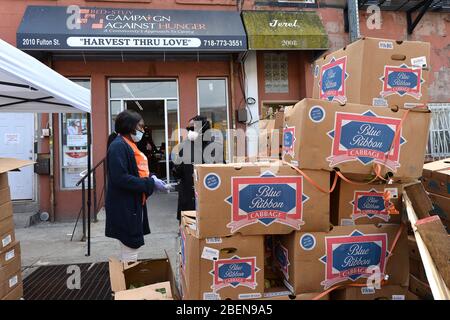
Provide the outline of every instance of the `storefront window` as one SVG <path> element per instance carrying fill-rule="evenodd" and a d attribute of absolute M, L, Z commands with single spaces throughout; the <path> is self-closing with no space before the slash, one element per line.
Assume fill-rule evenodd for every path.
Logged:
<path fill-rule="evenodd" d="M 61 187 L 64 189 L 76 189 L 76 183 L 80 180 L 82 172 L 87 169 L 87 115 L 80 113 L 68 113 L 60 115 L 61 149 Z M 86 88 L 90 89 L 90 80 L 82 79 L 84 80 L 76 79 L 74 82 Z"/>
<path fill-rule="evenodd" d="M 288 57 L 287 53 L 264 53 L 264 68 L 265 90 L 266 93 L 289 93 L 288 72 Z"/>
<path fill-rule="evenodd" d="M 228 111 L 227 79 L 223 78 L 224 79 L 198 79 L 198 102 L 200 115 L 206 116 L 211 123 L 213 128 L 221 131 L 224 143 L 224 157 L 227 161 L 230 159 L 228 142 L 227 129 L 229 128 Z"/>

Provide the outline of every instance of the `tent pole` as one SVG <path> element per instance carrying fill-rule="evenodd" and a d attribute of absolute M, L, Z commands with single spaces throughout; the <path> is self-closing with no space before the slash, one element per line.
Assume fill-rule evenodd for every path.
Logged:
<path fill-rule="evenodd" d="M 87 157 L 88 187 L 87 186 L 88 192 L 87 202 L 88 216 L 88 235 L 87 242 L 88 240 L 87 247 L 87 256 L 90 256 L 91 246 L 91 190 L 91 136 L 91 114 L 87 112 Z"/>

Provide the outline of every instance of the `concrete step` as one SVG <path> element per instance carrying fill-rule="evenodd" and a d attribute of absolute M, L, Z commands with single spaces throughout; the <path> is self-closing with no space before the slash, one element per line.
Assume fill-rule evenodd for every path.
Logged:
<path fill-rule="evenodd" d="M 23 212 L 19 213 L 14 213 L 14 217 L 13 215 L 15 226 L 17 228 L 26 228 L 31 226 L 40 222 L 40 218 L 39 213 L 35 212 Z"/>
<path fill-rule="evenodd" d="M 39 205 L 37 202 L 31 201 L 13 201 L 13 212 L 16 213 L 29 213 L 33 212 L 35 213 L 39 211 Z"/>

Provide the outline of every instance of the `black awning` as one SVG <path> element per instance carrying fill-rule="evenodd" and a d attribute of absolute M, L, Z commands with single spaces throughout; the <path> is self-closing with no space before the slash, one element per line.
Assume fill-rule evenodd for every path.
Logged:
<path fill-rule="evenodd" d="M 64 50 L 89 51 L 93 50 L 116 51 L 216 51 L 237 52 L 247 50 L 247 38 L 239 12 L 217 11 L 123 9 L 114 8 L 80 7 L 79 11 L 70 7 L 54 6 L 28 6 L 17 33 L 17 47 L 23 50 L 59 51 Z"/>

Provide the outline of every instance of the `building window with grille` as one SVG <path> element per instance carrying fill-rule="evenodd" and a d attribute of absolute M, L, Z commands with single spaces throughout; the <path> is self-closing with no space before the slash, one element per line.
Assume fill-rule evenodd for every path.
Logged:
<path fill-rule="evenodd" d="M 287 53 L 264 53 L 264 69 L 265 91 L 267 93 L 288 93 L 289 89 L 288 74 L 288 57 Z"/>

